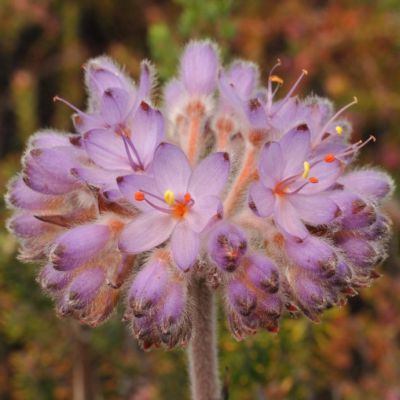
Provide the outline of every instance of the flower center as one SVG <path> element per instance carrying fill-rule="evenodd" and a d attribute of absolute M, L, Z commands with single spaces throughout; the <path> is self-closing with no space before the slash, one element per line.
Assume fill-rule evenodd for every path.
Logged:
<path fill-rule="evenodd" d="M 144 201 L 152 207 L 156 209 L 161 212 L 169 214 L 173 217 L 179 219 L 183 219 L 190 210 L 194 206 L 194 201 L 189 193 L 185 193 L 182 199 L 177 200 L 174 192 L 168 189 L 164 193 L 163 197 L 156 195 L 144 190 L 136 191 L 133 198 L 137 201 Z M 160 205 L 153 202 L 149 197 L 157 200 Z M 165 203 L 166 207 L 163 206 Z"/>

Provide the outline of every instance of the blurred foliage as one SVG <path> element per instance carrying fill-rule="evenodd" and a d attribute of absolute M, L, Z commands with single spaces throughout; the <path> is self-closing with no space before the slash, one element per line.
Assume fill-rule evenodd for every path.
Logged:
<path fill-rule="evenodd" d="M 398 72 L 400 44 L 400 6 L 398 0 L 362 1 L 329 0 L 281 1 L 249 0 L 245 2 L 226 0 L 136 0 L 120 2 L 109 0 L 1 0 L 0 5 L 0 181 L 4 192 L 7 180 L 19 169 L 20 155 L 28 136 L 40 127 L 54 126 L 64 130 L 72 129 L 69 110 L 50 101 L 57 93 L 83 107 L 85 101 L 80 66 L 89 57 L 107 53 L 125 66 L 128 72 L 137 77 L 141 58 L 148 58 L 156 62 L 162 82 L 176 73 L 176 63 L 183 44 L 192 38 L 211 37 L 223 46 L 223 58 L 227 63 L 236 56 L 260 63 L 264 83 L 269 69 L 278 57 L 283 61 L 281 74 L 290 85 L 303 67 L 309 70 L 309 76 L 302 89 L 331 97 L 341 106 L 357 95 L 361 102 L 348 113 L 354 124 L 355 140 L 375 133 L 379 141 L 363 150 L 362 161 L 381 164 L 399 178 L 400 171 L 400 76 Z M 221 370 L 233 400 L 267 399 L 398 400 L 400 396 L 400 285 L 399 237 L 400 214 L 398 203 L 395 199 L 387 207 L 395 221 L 395 237 L 391 246 L 389 259 L 383 267 L 384 276 L 372 288 L 365 290 L 346 307 L 329 311 L 319 326 L 304 319 L 284 319 L 279 335 L 259 334 L 242 343 L 235 342 L 227 332 L 221 311 L 220 338 Z M 0 233 L 0 398 L 14 400 L 80 399 L 79 394 L 85 392 L 87 399 L 188 399 L 185 351 L 143 353 L 120 321 L 121 310 L 105 325 L 95 330 L 84 328 L 71 321 L 57 319 L 50 302 L 40 291 L 35 281 L 36 267 L 15 262 L 16 242 L 3 228 Z M 8 214 L 3 205 L 1 216 L 3 223 Z"/>

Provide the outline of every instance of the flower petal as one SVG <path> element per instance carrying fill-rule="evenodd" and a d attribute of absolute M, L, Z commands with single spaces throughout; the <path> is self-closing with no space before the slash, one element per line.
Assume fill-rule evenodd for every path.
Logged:
<path fill-rule="evenodd" d="M 129 202 L 131 202 L 134 206 L 143 211 L 155 210 L 154 208 L 144 201 L 139 201 L 135 200 L 135 193 L 139 191 L 144 191 L 158 195 L 160 194 L 155 190 L 156 186 L 154 178 L 149 177 L 144 175 L 131 174 L 133 175 L 122 176 L 117 178 L 118 187 L 121 192 Z M 148 196 L 148 199 L 153 203 L 160 207 L 166 207 L 166 203 L 161 200 Z"/>
<path fill-rule="evenodd" d="M 195 198 L 198 196 L 211 195 L 216 196 L 220 194 L 226 183 L 229 175 L 230 163 L 227 153 L 220 152 L 212 154 L 200 162 L 193 172 L 189 181 L 188 192 Z"/>
<path fill-rule="evenodd" d="M 288 201 L 292 204 L 301 220 L 308 224 L 315 225 L 327 224 L 333 221 L 339 213 L 339 208 L 333 200 L 331 200 L 327 194 L 304 195 L 300 194 L 293 194 L 287 196 Z"/>
<path fill-rule="evenodd" d="M 152 108 L 146 103 L 142 102 L 138 108 L 132 120 L 132 141 L 138 153 L 142 163 L 146 167 L 152 162 L 156 148 L 164 138 L 164 121 L 160 112 Z"/>
<path fill-rule="evenodd" d="M 321 162 L 311 167 L 309 174 L 310 177 L 315 177 L 318 179 L 317 183 L 309 183 L 301 189 L 300 194 L 309 194 L 321 192 L 331 187 L 336 183 L 338 178 L 342 172 L 342 166 L 339 161 L 335 161 L 330 163 Z"/>
<path fill-rule="evenodd" d="M 339 179 L 339 183 L 343 184 L 348 189 L 359 193 L 375 201 L 383 198 L 391 192 L 393 188 L 393 181 L 386 173 L 375 170 L 359 170 L 350 172 Z"/>
<path fill-rule="evenodd" d="M 119 88 L 109 88 L 104 91 L 100 107 L 100 114 L 109 125 L 113 125 L 124 122 L 125 119 L 129 110 L 129 94 L 126 90 Z"/>
<path fill-rule="evenodd" d="M 172 249 L 174 260 L 178 267 L 184 271 L 187 271 L 195 262 L 197 258 L 199 251 L 200 243 L 199 234 L 193 231 L 187 224 L 183 222 L 184 223 L 178 223 L 172 235 L 171 241 Z"/>
<path fill-rule="evenodd" d="M 277 197 L 275 203 L 274 217 L 275 221 L 283 231 L 291 235 L 300 239 L 304 239 L 310 234 L 303 223 L 302 223 L 296 210 L 287 199 Z"/>
<path fill-rule="evenodd" d="M 261 152 L 259 159 L 259 167 L 260 179 L 266 186 L 271 188 L 275 186 L 277 182 L 281 180 L 285 165 L 281 148 L 278 142 L 268 142 L 264 147 Z"/>
<path fill-rule="evenodd" d="M 170 236 L 176 224 L 176 220 L 169 215 L 155 210 L 143 213 L 136 217 L 130 224 L 126 226 L 121 235 L 119 243 L 119 248 L 125 252 L 134 254 L 149 250 L 167 240 Z"/>
<path fill-rule="evenodd" d="M 109 227 L 105 225 L 95 224 L 84 224 L 69 230 L 57 238 L 55 245 L 50 254 L 50 258 L 54 266 L 58 270 L 65 271 L 74 269 L 78 267 L 88 260 L 102 251 L 110 238 L 111 233 Z"/>
<path fill-rule="evenodd" d="M 221 202 L 219 198 L 215 196 L 202 196 L 195 199 L 195 203 L 189 213 L 187 214 L 186 219 L 187 223 L 193 231 L 197 232 L 201 232 L 207 225 L 214 216 L 218 214 L 220 210 Z"/>
<path fill-rule="evenodd" d="M 285 162 L 285 166 L 283 174 L 284 177 L 289 177 L 302 172 L 303 170 L 304 161 L 308 161 L 307 159 L 311 150 L 310 139 L 310 133 L 308 129 L 300 129 L 296 127 L 292 129 L 281 138 L 280 144 Z"/>
<path fill-rule="evenodd" d="M 132 170 L 123 142 L 122 138 L 119 137 L 110 130 L 102 129 L 94 129 L 84 134 L 84 146 L 90 158 L 100 167 L 111 170 Z"/>
<path fill-rule="evenodd" d="M 256 182 L 251 185 L 249 189 L 249 206 L 255 213 L 261 217 L 266 217 L 270 216 L 274 209 L 275 197 L 271 189 L 267 188 L 259 182 Z"/>
<path fill-rule="evenodd" d="M 188 44 L 185 49 L 181 59 L 181 78 L 187 90 L 190 94 L 208 95 L 214 90 L 217 76 L 218 60 L 217 52 L 215 46 L 210 41 L 196 41 Z"/>
<path fill-rule="evenodd" d="M 158 148 L 155 155 L 153 163 L 153 168 L 154 176 L 159 190 L 162 194 L 167 190 L 172 190 L 177 195 L 184 195 L 187 190 L 189 181 L 191 174 L 191 168 L 188 160 L 185 154 L 176 146 L 166 143 L 162 143 Z"/>

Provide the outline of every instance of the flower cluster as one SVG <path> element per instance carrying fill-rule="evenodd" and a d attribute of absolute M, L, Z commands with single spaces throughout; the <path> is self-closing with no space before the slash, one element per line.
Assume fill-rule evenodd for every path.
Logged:
<path fill-rule="evenodd" d="M 39 283 L 53 297 L 59 315 L 70 315 L 91 326 L 99 325 L 112 313 L 120 297 L 124 295 L 126 307 L 125 319 L 144 348 L 164 346 L 168 348 L 188 343 L 191 333 L 191 311 L 190 286 L 200 279 L 214 290 L 222 291 L 230 330 L 238 340 L 261 329 L 277 332 L 282 312 L 302 313 L 316 322 L 324 309 L 340 304 L 380 275 L 373 268 L 384 260 L 391 223 L 381 210 L 382 201 L 392 192 L 393 183 L 386 173 L 373 169 L 356 169 L 351 166 L 360 149 L 375 138 L 350 144 L 351 127 L 342 115 L 356 100 L 336 112 L 328 100 L 313 96 L 301 99 L 294 94 L 306 70 L 283 98 L 275 98 L 284 81 L 276 73 L 279 63 L 272 69 L 265 87 L 260 83 L 257 65 L 239 60 L 225 69 L 220 63 L 217 46 L 207 41 L 190 42 L 182 54 L 178 76 L 166 84 L 161 111 L 153 104 L 154 68 L 143 61 L 138 85 L 107 57 L 90 60 L 84 67 L 89 99 L 87 110 L 83 112 L 59 96 L 54 98 L 72 108 L 75 134 L 44 130 L 33 135 L 23 158 L 23 172 L 10 182 L 7 200 L 14 213 L 8 227 L 20 239 L 20 260 L 44 263 L 39 275 Z"/>

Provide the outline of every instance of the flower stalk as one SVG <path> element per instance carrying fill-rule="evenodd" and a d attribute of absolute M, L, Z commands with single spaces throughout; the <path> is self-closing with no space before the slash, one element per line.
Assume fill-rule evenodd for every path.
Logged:
<path fill-rule="evenodd" d="M 204 281 L 199 279 L 194 281 L 190 290 L 193 307 L 193 329 L 192 338 L 188 347 L 189 367 L 192 397 L 193 400 L 216 400 L 220 399 L 220 384 L 218 371 L 217 350 L 216 317 L 214 293 L 207 287 Z"/>

